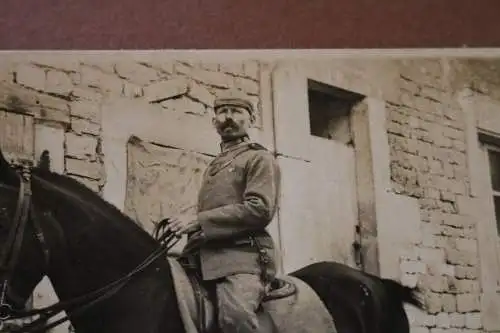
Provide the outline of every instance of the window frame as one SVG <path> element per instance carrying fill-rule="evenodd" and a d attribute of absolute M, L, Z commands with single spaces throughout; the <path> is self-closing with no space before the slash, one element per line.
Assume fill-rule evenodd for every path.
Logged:
<path fill-rule="evenodd" d="M 487 169 L 489 177 L 489 187 L 488 189 L 489 195 L 493 209 L 492 213 L 496 223 L 497 236 L 499 237 L 499 243 L 498 245 L 499 249 L 498 254 L 500 257 L 500 215 L 498 216 L 496 215 L 495 202 L 495 197 L 500 198 L 500 191 L 495 191 L 494 186 L 492 179 L 493 174 L 492 173 L 490 159 L 490 152 L 495 152 L 500 154 L 500 145 L 498 144 L 489 142 L 485 140 L 481 140 L 480 145 L 481 149 L 484 155 L 484 160 L 486 161 L 485 166 Z"/>
<path fill-rule="evenodd" d="M 333 84 L 321 82 L 307 77 L 307 110 L 309 121 L 309 135 L 318 138 L 335 141 L 346 146 L 354 146 L 354 133 L 352 119 L 355 108 L 366 99 L 366 96 L 356 92 L 342 88 Z M 344 109 L 313 109 L 319 104 L 327 102 L 331 107 L 331 103 L 338 104 Z M 328 135 L 318 132 L 324 132 L 332 125 L 336 130 Z M 340 135 L 338 124 L 346 130 L 345 136 Z M 318 123 L 318 119 L 321 119 L 321 128 L 317 127 Z"/>
<path fill-rule="evenodd" d="M 492 176 L 489 158 L 489 152 L 494 151 L 500 153 L 500 134 L 494 133 L 477 128 L 478 140 L 478 146 L 481 156 L 480 164 L 482 169 L 486 174 L 483 179 L 483 185 L 481 191 L 485 206 L 484 218 L 487 218 L 490 230 L 495 229 L 496 235 L 494 244 L 495 248 L 495 259 L 497 263 L 497 268 L 500 268 L 500 216 L 496 215 L 494 199 L 495 195 L 500 197 L 500 192 L 498 192 L 493 189 Z M 500 296 L 500 270 L 495 274 L 496 286 L 496 294 Z"/>

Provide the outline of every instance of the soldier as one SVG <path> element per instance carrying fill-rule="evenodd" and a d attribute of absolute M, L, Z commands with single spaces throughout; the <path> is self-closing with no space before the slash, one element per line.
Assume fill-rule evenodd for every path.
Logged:
<path fill-rule="evenodd" d="M 261 145 L 250 141 L 248 130 L 255 122 L 255 109 L 247 97 L 236 91 L 231 91 L 224 96 L 217 97 L 214 104 L 214 115 L 212 122 L 221 138 L 221 152 L 206 169 L 198 198 L 198 209 L 196 214 L 184 214 L 170 218 L 169 229 L 179 235 L 188 234 L 188 240 L 182 256 L 190 255 L 194 259 L 205 285 L 212 287 L 218 302 L 218 322 L 224 333 L 259 332 L 259 321 L 256 314 L 266 290 L 276 273 L 276 256 L 273 240 L 266 230 L 276 211 L 280 186 L 280 169 L 273 155 Z"/>

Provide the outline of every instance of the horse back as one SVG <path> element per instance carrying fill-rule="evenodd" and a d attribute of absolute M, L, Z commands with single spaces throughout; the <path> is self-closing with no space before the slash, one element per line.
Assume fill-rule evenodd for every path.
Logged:
<path fill-rule="evenodd" d="M 316 292 L 334 318 L 339 333 L 348 332 L 370 332 L 383 331 L 385 324 L 383 312 L 386 305 L 387 297 L 382 280 L 360 271 L 339 263 L 333 262 L 318 262 L 302 268 L 289 274 L 302 280 L 311 286 Z"/>

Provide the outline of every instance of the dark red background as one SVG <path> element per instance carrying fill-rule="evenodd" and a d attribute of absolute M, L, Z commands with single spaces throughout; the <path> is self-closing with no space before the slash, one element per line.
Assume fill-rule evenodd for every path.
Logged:
<path fill-rule="evenodd" d="M 425 47 L 500 47 L 500 0 L 357 0 L 184 0 L 2 0 L 0 11 L 0 49 L 140 49 L 233 48 L 402 48 Z"/>

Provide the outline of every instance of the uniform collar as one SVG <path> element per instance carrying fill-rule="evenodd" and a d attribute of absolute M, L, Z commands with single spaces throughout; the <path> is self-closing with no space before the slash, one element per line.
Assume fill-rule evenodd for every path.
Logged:
<path fill-rule="evenodd" d="M 249 142 L 250 140 L 248 136 L 244 136 L 246 137 L 239 138 L 231 141 L 226 142 L 222 142 L 220 145 L 221 151 L 223 153 L 228 151 L 236 147 L 241 145 L 243 143 Z"/>

